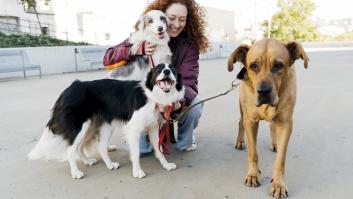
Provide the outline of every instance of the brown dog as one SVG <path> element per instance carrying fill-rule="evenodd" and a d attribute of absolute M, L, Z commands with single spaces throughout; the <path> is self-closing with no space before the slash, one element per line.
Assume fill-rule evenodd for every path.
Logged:
<path fill-rule="evenodd" d="M 256 144 L 259 122 L 261 119 L 270 122 L 271 140 L 272 150 L 277 152 L 273 173 L 272 182 L 272 186 L 270 190 L 270 195 L 277 198 L 284 198 L 288 196 L 288 191 L 284 181 L 285 161 L 288 142 L 291 135 L 293 122 L 292 120 L 293 112 L 296 100 L 296 77 L 293 63 L 300 58 L 304 60 L 304 67 L 308 68 L 308 58 L 301 45 L 296 42 L 291 42 L 284 44 L 274 39 L 265 39 L 255 43 L 250 47 L 246 45 L 242 45 L 233 51 L 228 60 L 228 71 L 232 71 L 234 62 L 242 62 L 243 67 L 237 77 L 242 80 L 239 87 L 240 93 L 240 104 L 241 118 L 239 122 L 239 131 L 235 147 L 240 150 L 245 148 L 244 139 L 244 129 L 246 134 L 248 146 L 248 172 L 245 181 L 246 186 L 255 187 L 260 185 L 259 178 L 260 174 Z"/>

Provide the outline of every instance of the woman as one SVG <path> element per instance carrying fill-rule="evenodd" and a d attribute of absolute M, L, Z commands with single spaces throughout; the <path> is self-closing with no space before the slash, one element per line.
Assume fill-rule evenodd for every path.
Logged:
<path fill-rule="evenodd" d="M 185 89 L 185 95 L 184 99 L 180 104 L 182 109 L 201 101 L 197 98 L 198 90 L 198 82 L 199 66 L 198 61 L 200 52 L 205 52 L 209 44 L 208 40 L 205 35 L 205 31 L 204 10 L 193 0 L 156 0 L 147 7 L 144 14 L 151 10 L 160 10 L 166 13 L 169 19 L 168 28 L 168 33 L 171 38 L 169 46 L 173 54 L 172 59 L 172 63 L 177 69 L 182 76 Z M 197 127 L 199 119 L 201 115 L 203 105 L 200 104 L 193 108 L 185 114 L 178 124 L 177 149 L 184 151 L 191 151 L 196 150 L 196 141 L 192 131 Z M 105 66 L 114 64 L 124 60 L 128 62 L 131 58 L 129 41 L 125 40 L 124 42 L 107 50 L 104 59 Z M 140 153 L 152 152 L 152 146 L 149 145 L 147 136 L 142 136 L 140 143 Z M 152 55 L 157 45 L 151 43 L 145 42 L 144 51 L 145 55 Z M 137 54 L 142 54 L 141 48 Z"/>

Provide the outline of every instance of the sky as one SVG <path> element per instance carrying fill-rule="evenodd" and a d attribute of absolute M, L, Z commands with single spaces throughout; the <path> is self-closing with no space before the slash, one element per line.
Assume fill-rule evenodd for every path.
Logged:
<path fill-rule="evenodd" d="M 195 0 L 202 6 L 206 6 L 228 10 L 233 11 L 241 23 L 251 23 L 262 21 L 269 18 L 278 11 L 277 5 L 277 0 Z M 353 5 L 353 1 L 347 0 L 311 0 L 315 3 L 316 7 L 313 15 L 313 19 L 319 18 L 326 19 L 353 18 L 353 13 L 352 9 Z M 106 6 L 110 4 L 111 0 L 100 0 L 101 3 L 98 6 L 95 1 L 91 1 L 81 0 L 86 2 L 80 5 L 94 4 L 94 8 L 102 10 L 102 14 L 105 12 L 116 13 L 120 13 L 117 15 L 121 15 L 130 16 L 124 19 L 130 23 L 130 20 L 136 20 L 141 13 L 148 2 L 152 2 L 154 0 L 129 0 L 130 4 L 124 4 L 124 7 L 116 6 Z M 119 0 L 116 2 L 123 1 Z"/>
<path fill-rule="evenodd" d="M 133 30 L 133 26 L 142 13 L 148 2 L 151 2 L 155 0 L 128 0 L 129 4 L 121 4 L 122 0 L 99 0 L 99 5 L 96 1 L 76 0 L 77 6 L 83 10 L 93 8 L 94 6 L 96 14 L 102 18 L 102 22 L 106 15 L 114 19 L 115 23 L 109 25 L 116 31 L 116 40 L 119 41 L 128 36 Z M 206 6 L 233 11 L 235 15 L 235 25 L 238 27 L 249 27 L 249 24 L 260 23 L 266 19 L 268 19 L 278 11 L 277 5 L 277 0 L 195 0 L 202 6 Z M 353 1 L 347 0 L 313 0 L 316 6 L 313 18 L 314 20 L 319 17 L 323 19 L 353 18 L 353 13 L 352 9 L 353 5 Z M 125 6 L 118 6 L 123 5 Z"/>
<path fill-rule="evenodd" d="M 277 0 L 195 0 L 202 6 L 208 6 L 232 11 L 242 20 L 246 22 L 253 22 L 256 18 L 256 20 L 261 21 L 268 18 L 277 12 L 278 9 L 276 5 Z M 316 4 L 316 9 L 313 16 L 314 19 L 319 17 L 325 19 L 349 18 L 353 18 L 353 13 L 352 9 L 353 5 L 353 1 L 347 0 L 311 0 Z M 76 2 L 85 2 L 80 5 L 90 6 L 87 4 L 94 4 L 93 6 L 97 9 L 101 8 L 102 12 L 112 12 L 110 13 L 118 12 L 121 14 L 125 13 L 134 19 L 142 13 L 143 9 L 147 4 L 148 2 L 152 2 L 154 0 L 129 0 L 130 4 L 124 4 L 124 7 L 116 6 L 108 6 L 111 2 L 111 0 L 100 0 L 101 3 L 98 6 L 95 1 L 80 0 Z M 118 2 L 123 0 L 117 0 Z"/>
<path fill-rule="evenodd" d="M 255 18 L 254 12 L 256 6 L 256 15 L 257 20 L 262 20 L 275 13 L 277 10 L 276 6 L 277 0 L 196 0 L 200 5 L 207 6 L 229 10 L 234 12 L 239 13 L 246 18 Z M 353 5 L 353 2 L 349 0 L 313 0 L 316 6 L 316 10 L 314 11 L 313 18 L 333 19 L 342 18 L 353 18 L 353 13 L 352 9 Z"/>

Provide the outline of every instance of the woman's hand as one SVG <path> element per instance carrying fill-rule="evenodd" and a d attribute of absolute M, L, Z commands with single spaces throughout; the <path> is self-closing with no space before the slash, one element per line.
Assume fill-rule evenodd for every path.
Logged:
<path fill-rule="evenodd" d="M 150 42 L 148 42 L 146 40 L 145 45 L 145 55 L 153 55 L 154 51 L 155 52 L 157 45 L 158 44 L 154 44 Z"/>
<path fill-rule="evenodd" d="M 153 55 L 154 51 L 155 52 L 157 46 L 158 45 L 147 41 L 143 41 L 139 47 L 136 53 L 138 55 Z"/>
<path fill-rule="evenodd" d="M 181 108 L 181 104 L 178 100 L 178 102 L 174 103 L 173 110 L 174 111 L 179 110 Z"/>

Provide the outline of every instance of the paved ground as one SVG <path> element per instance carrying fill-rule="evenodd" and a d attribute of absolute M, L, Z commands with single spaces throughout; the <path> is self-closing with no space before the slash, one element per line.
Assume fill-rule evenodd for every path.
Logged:
<path fill-rule="evenodd" d="M 36 142 L 50 114 L 50 109 L 61 91 L 75 79 L 88 80 L 105 77 L 104 71 L 46 76 L 41 79 L 35 79 L 0 82 L 0 199 L 61 198 L 93 198 L 97 199 L 120 198 L 251 198 L 269 198 L 267 192 L 269 188 L 275 154 L 269 150 L 269 131 L 265 123 L 261 123 L 258 144 L 260 165 L 262 172 L 262 186 L 257 188 L 248 188 L 243 183 L 247 168 L 247 153 L 234 150 L 233 145 L 237 126 L 236 121 L 239 116 L 237 91 L 212 101 L 205 105 L 203 116 L 196 132 L 198 147 L 196 152 L 175 152 L 167 158 L 178 165 L 177 170 L 169 172 L 162 169 L 157 160 L 152 155 L 141 158 L 141 165 L 148 176 L 141 180 L 133 178 L 127 151 L 122 149 L 110 154 L 112 159 L 120 161 L 121 168 L 114 171 L 107 170 L 102 162 L 91 167 L 87 167 L 81 164 L 79 166 L 88 176 L 82 180 L 74 180 L 70 177 L 68 163 L 62 163 L 38 161 L 31 162 L 26 159 L 26 155 Z M 320 198 L 324 199 L 351 198 L 353 193 L 353 141 L 352 137 L 353 121 L 353 92 L 352 88 L 353 82 L 353 51 L 340 52 L 313 52 L 309 53 L 310 63 L 308 70 L 304 70 L 301 62 L 297 62 L 298 96 L 293 133 L 290 141 L 287 158 L 286 181 L 291 199 Z M 226 73 L 226 60 L 201 61 L 200 88 L 200 97 L 204 98 L 227 90 L 235 73 Z M 121 135 L 115 135 L 111 141 L 121 147 Z"/>

